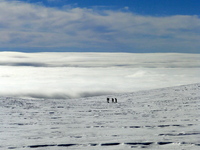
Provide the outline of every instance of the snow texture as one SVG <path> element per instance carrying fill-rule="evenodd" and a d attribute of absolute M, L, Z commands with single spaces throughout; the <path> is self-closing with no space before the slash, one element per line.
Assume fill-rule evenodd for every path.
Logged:
<path fill-rule="evenodd" d="M 164 150 L 172 149 L 175 150 L 185 149 L 190 150 L 195 150 L 199 149 L 200 143 L 199 107 L 200 98 L 200 83 L 187 85 L 131 93 L 74 99 L 23 99 L 8 97 L 0 97 L 0 149 L 14 149 L 23 150 L 27 149 L 46 150 L 76 149 L 87 150 L 102 149 L 111 150 L 143 149 Z M 118 103 L 107 103 L 107 98 L 118 98 Z"/>

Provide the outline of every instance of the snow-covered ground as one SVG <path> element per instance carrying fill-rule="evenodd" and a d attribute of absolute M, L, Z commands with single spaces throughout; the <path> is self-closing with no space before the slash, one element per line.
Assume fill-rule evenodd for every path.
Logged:
<path fill-rule="evenodd" d="M 116 150 L 139 149 L 145 149 L 188 150 L 198 150 L 200 145 L 199 102 L 200 104 L 200 83 L 188 85 L 173 87 L 130 93 L 114 95 L 73 99 L 23 99 L 7 97 L 0 97 L 0 149 L 30 149 L 45 150 L 78 149 L 92 150 L 97 149 Z M 118 98 L 118 103 L 107 103 L 106 98 Z"/>

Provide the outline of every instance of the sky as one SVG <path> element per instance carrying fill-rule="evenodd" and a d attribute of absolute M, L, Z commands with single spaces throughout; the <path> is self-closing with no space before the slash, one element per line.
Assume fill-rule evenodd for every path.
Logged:
<path fill-rule="evenodd" d="M 199 46 L 200 48 L 200 8 L 199 10 L 200 0 L 108 0 L 104 1 L 96 0 L 0 0 L 0 51 L 36 52 L 118 52 L 141 53 L 200 53 Z"/>
<path fill-rule="evenodd" d="M 173 86 L 190 84 L 195 83 L 199 83 L 200 79 L 200 54 L 166 53 L 96 53 L 86 53 L 78 52 L 80 53 L 60 52 L 30 53 L 8 52 L 0 52 L 1 59 L 0 60 L 0 96 L 27 98 L 43 98 L 60 99 L 77 98 L 93 96 L 106 95 L 132 92 Z"/>
<path fill-rule="evenodd" d="M 186 84 L 196 83 L 200 81 L 200 66 L 199 62 L 200 58 L 200 0 L 108 0 L 104 1 L 96 0 L 0 0 L 0 81 L 1 85 L 0 90 L 0 96 L 28 97 L 35 98 L 76 98 L 80 97 L 129 92 Z"/>

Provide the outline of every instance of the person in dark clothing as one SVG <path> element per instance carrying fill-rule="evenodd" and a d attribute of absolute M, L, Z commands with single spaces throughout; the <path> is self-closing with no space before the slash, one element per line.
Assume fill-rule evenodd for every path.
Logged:
<path fill-rule="evenodd" d="M 107 103 L 109 103 L 109 98 L 107 98 Z"/>
<path fill-rule="evenodd" d="M 114 103 L 114 98 L 112 98 L 112 103 Z"/>

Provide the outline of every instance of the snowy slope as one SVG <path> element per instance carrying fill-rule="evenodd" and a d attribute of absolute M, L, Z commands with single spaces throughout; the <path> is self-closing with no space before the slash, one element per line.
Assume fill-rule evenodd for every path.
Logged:
<path fill-rule="evenodd" d="M 147 91 L 143 91 L 132 93 L 105 96 L 63 100 L 41 99 L 22 99 L 6 97 L 0 97 L 0 149 L 31 149 L 44 150 L 79 149 L 92 149 L 120 150 L 135 149 L 173 149 L 177 150 L 182 149 L 198 150 L 200 145 L 200 126 L 199 121 L 200 87 L 200 83 L 189 85 L 159 89 Z M 106 97 L 116 97 L 119 103 L 106 103 Z"/>

